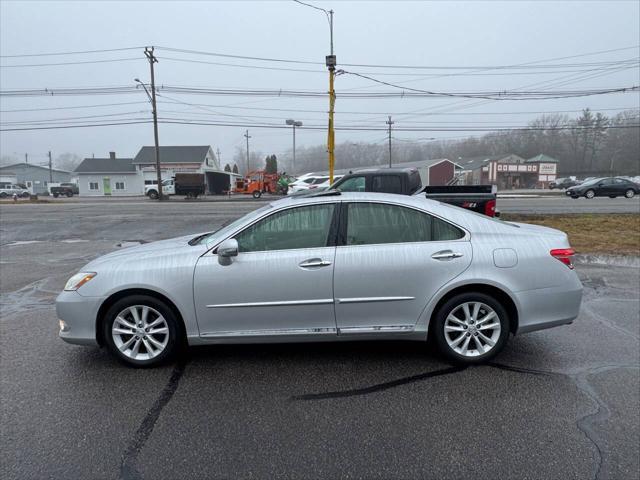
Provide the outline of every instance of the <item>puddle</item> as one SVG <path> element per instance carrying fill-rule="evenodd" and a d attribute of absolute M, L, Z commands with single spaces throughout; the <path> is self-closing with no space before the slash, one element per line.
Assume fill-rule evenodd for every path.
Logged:
<path fill-rule="evenodd" d="M 143 240 L 125 240 L 116 244 L 117 247 L 124 248 L 142 245 L 143 244 L 148 243 L 147 241 Z"/>
<path fill-rule="evenodd" d="M 10 242 L 4 245 L 5 246 L 10 246 L 25 245 L 38 243 L 42 243 L 42 241 L 30 240 L 26 241 L 18 241 Z"/>

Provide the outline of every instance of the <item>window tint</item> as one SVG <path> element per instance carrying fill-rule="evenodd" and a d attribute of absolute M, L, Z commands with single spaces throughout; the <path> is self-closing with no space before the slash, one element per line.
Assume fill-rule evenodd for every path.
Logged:
<path fill-rule="evenodd" d="M 294 208 L 276 213 L 260 221 L 241 232 L 235 237 L 238 242 L 240 252 L 246 252 L 326 247 L 334 208 L 334 204 L 323 204 Z"/>
<path fill-rule="evenodd" d="M 364 192 L 366 187 L 365 182 L 365 177 L 361 176 L 353 177 L 349 178 L 336 187 L 343 192 Z"/>
<path fill-rule="evenodd" d="M 402 193 L 401 180 L 399 176 L 395 175 L 379 175 L 372 178 L 372 184 L 371 189 L 373 192 L 394 193 Z"/>
<path fill-rule="evenodd" d="M 401 243 L 454 240 L 464 237 L 464 232 L 452 225 L 428 214 L 412 209 L 394 205 L 370 203 L 350 203 L 348 207 L 347 234 L 347 245 L 358 245 L 392 243 Z"/>
<path fill-rule="evenodd" d="M 604 184 L 605 185 L 612 185 L 614 182 L 615 181 L 611 178 L 605 178 L 607 179 L 603 179 L 600 183 Z"/>
<path fill-rule="evenodd" d="M 627 182 L 626 180 L 617 178 L 615 179 L 614 180 L 615 184 L 619 185 L 626 184 Z"/>

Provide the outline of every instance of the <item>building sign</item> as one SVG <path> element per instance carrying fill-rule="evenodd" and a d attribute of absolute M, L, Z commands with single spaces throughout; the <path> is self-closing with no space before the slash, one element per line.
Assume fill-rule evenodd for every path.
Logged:
<path fill-rule="evenodd" d="M 539 173 L 542 174 L 546 174 L 555 175 L 556 173 L 556 164 L 554 163 L 540 163 L 539 166 Z"/>

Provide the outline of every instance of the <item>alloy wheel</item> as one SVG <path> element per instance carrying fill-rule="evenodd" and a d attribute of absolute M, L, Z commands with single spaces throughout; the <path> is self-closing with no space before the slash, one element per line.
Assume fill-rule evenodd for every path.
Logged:
<path fill-rule="evenodd" d="M 593 190 L 589 190 L 585 193 L 585 197 L 589 199 L 591 199 L 595 197 L 595 192 Z"/>
<path fill-rule="evenodd" d="M 146 305 L 132 305 L 121 311 L 114 320 L 111 331 L 114 344 L 124 356 L 134 360 L 150 360 L 161 354 L 167 346 L 169 339 L 169 329 L 166 319 L 155 309 Z"/>
<path fill-rule="evenodd" d="M 631 189 L 630 189 L 625 192 L 625 197 L 628 198 L 633 198 L 635 194 L 635 192 Z"/>
<path fill-rule="evenodd" d="M 474 357 L 486 354 L 494 348 L 500 338 L 501 328 L 500 320 L 496 312 L 486 304 L 481 302 L 465 302 L 454 308 L 446 318 L 444 325 L 444 334 L 446 342 L 454 352 L 465 357 Z"/>

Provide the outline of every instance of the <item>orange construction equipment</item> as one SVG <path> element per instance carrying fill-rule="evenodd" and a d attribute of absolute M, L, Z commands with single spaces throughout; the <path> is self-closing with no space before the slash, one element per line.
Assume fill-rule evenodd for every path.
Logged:
<path fill-rule="evenodd" d="M 260 198 L 263 193 L 275 193 L 277 188 L 278 174 L 268 174 L 263 170 L 250 171 L 245 178 L 236 180 L 236 184 L 235 189 L 236 193 L 251 194 L 255 198 Z"/>

